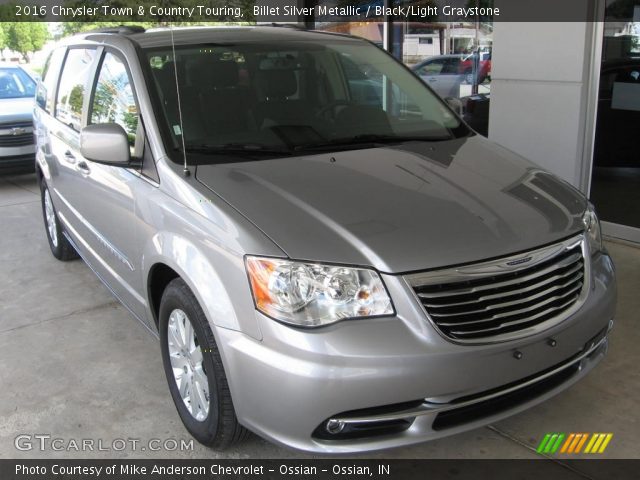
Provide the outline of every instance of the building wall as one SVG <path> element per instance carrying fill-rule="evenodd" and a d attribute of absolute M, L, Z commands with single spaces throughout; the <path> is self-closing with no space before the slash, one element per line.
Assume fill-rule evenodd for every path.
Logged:
<path fill-rule="evenodd" d="M 533 161 L 585 191 L 588 185 L 588 172 L 590 168 L 594 113 L 589 107 L 593 92 L 591 72 L 596 56 L 592 46 L 596 23 L 574 22 L 495 22 L 492 61 L 492 85 L 490 111 L 489 138 Z M 562 0 L 574 3 L 576 9 L 590 8 L 589 3 L 582 0 Z M 495 0 L 495 6 L 510 0 Z"/>

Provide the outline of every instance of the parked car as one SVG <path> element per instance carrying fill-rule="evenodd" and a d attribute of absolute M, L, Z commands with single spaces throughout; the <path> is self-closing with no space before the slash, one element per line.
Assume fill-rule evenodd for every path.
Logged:
<path fill-rule="evenodd" d="M 412 70 L 439 95 L 443 98 L 451 97 L 456 98 L 460 97 L 460 86 L 467 78 L 462 62 L 467 56 L 462 54 L 451 54 L 431 57 L 413 66 Z"/>
<path fill-rule="evenodd" d="M 478 84 L 482 83 L 490 76 L 491 68 L 491 52 L 479 52 L 478 69 Z M 474 82 L 473 72 L 474 66 L 474 57 L 478 53 L 472 53 L 462 59 L 460 68 L 465 77 L 465 82 L 472 85 Z"/>
<path fill-rule="evenodd" d="M 570 185 L 471 131 L 447 105 L 392 57 L 366 41 L 346 36 L 273 27 L 154 30 L 119 28 L 71 37 L 50 55 L 40 84 L 35 118 L 38 132 L 37 167 L 46 235 L 53 255 L 63 261 L 80 255 L 129 311 L 159 339 L 169 390 L 185 427 L 198 441 L 219 449 L 234 444 L 252 431 L 274 442 L 310 452 L 347 453 L 401 446 L 448 435 L 499 420 L 550 398 L 585 376 L 604 357 L 614 314 L 616 292 L 613 262 L 602 245 L 598 218 L 584 196 Z M 369 94 L 353 97 L 350 72 L 358 68 L 356 90 L 369 78 L 384 77 L 383 97 L 375 104 Z M 80 111 L 79 130 L 57 119 L 60 103 Z"/>
<path fill-rule="evenodd" d="M 0 173 L 16 173 L 33 171 L 35 163 L 35 144 L 33 130 L 33 112 L 36 83 L 26 71 L 19 66 L 0 62 Z"/>
<path fill-rule="evenodd" d="M 450 54 L 431 57 L 413 66 L 412 70 L 443 98 L 451 97 L 456 98 L 460 97 L 460 85 L 463 83 L 473 84 L 474 80 L 473 74 L 474 54 Z M 491 66 L 491 52 L 481 52 L 478 67 L 478 83 L 483 83 L 490 74 Z"/>

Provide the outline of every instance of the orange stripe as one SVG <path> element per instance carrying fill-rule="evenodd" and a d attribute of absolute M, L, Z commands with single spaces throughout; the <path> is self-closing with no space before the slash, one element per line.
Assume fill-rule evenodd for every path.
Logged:
<path fill-rule="evenodd" d="M 575 435 L 574 433 L 571 433 L 568 437 L 566 441 L 564 443 L 561 449 L 560 453 L 565 453 L 572 440 L 574 439 Z"/>
<path fill-rule="evenodd" d="M 575 453 L 580 453 L 581 450 L 588 437 L 588 434 L 584 433 L 586 434 L 582 434 L 582 438 L 578 444 L 576 448 Z"/>
<path fill-rule="evenodd" d="M 574 440 L 569 448 L 568 453 L 574 453 L 574 450 L 577 444 L 581 438 L 581 434 L 576 434 Z"/>

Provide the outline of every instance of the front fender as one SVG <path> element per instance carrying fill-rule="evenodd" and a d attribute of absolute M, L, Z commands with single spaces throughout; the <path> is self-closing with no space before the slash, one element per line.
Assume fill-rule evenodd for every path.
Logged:
<path fill-rule="evenodd" d="M 182 236 L 169 232 L 158 232 L 148 241 L 143 254 L 143 274 L 148 283 L 154 265 L 163 264 L 174 270 L 187 284 L 198 300 L 212 326 L 240 331 L 261 341 L 262 335 L 255 318 L 253 302 L 242 257 L 227 255 L 221 258 L 209 251 L 205 252 L 201 246 Z M 153 318 L 152 312 L 148 311 L 149 318 Z M 148 304 L 151 309 L 150 298 Z"/>

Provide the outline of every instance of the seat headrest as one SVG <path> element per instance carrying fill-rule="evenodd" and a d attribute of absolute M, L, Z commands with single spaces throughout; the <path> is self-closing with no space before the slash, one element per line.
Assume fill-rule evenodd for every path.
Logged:
<path fill-rule="evenodd" d="M 207 58 L 200 57 L 189 62 L 186 68 L 186 85 L 193 87 L 198 86 L 203 86 L 209 83 L 212 76 L 211 61 Z"/>

